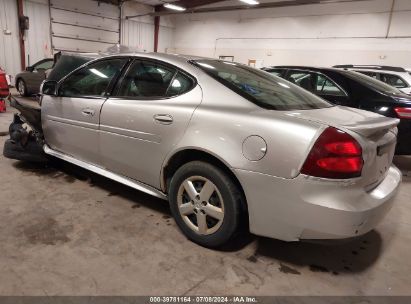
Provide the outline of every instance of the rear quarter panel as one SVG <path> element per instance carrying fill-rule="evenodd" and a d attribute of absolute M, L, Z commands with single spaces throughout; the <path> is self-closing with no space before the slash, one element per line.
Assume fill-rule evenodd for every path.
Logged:
<path fill-rule="evenodd" d="M 195 111 L 188 127 L 182 139 L 171 153 L 167 156 L 166 163 L 176 152 L 187 149 L 196 149 L 207 152 L 221 160 L 231 168 L 252 171 L 284 178 L 294 178 L 299 174 L 299 170 L 315 139 L 323 128 L 319 123 L 299 120 L 287 115 L 291 112 L 285 111 L 265 110 L 259 107 L 228 89 L 221 84 L 205 76 L 198 82 L 202 85 L 204 100 Z M 261 160 L 251 161 L 244 156 L 243 149 L 243 144 L 246 139 L 254 135 L 263 138 L 266 144 L 266 154 Z"/>

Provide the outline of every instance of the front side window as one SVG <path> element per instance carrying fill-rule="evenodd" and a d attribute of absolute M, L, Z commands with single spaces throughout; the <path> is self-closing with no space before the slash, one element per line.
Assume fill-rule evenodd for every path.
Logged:
<path fill-rule="evenodd" d="M 395 75 L 389 74 L 380 73 L 380 80 L 394 87 L 399 88 L 406 88 L 407 86 L 407 84 L 399 77 Z"/>
<path fill-rule="evenodd" d="M 254 103 L 266 109 L 281 110 L 315 109 L 320 108 L 331 107 L 331 104 L 320 98 L 281 78 L 269 74 L 263 71 L 240 64 L 216 60 L 197 60 L 191 62 L 196 66 L 202 70 L 207 74 L 233 91 Z"/>
<path fill-rule="evenodd" d="M 112 59 L 100 61 L 89 65 L 75 72 L 66 79 L 59 88 L 59 96 L 70 97 L 95 96 L 105 96 L 112 80 L 119 75 L 128 58 L 122 58 L 120 59 Z"/>

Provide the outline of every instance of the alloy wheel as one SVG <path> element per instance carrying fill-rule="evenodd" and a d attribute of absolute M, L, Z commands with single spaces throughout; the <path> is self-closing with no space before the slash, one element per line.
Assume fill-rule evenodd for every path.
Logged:
<path fill-rule="evenodd" d="M 215 233 L 222 225 L 224 217 L 224 202 L 220 192 L 214 183 L 205 177 L 197 176 L 193 176 L 184 180 L 180 186 L 178 192 L 177 200 L 179 213 L 188 227 L 195 232 L 201 235 L 207 235 Z"/>

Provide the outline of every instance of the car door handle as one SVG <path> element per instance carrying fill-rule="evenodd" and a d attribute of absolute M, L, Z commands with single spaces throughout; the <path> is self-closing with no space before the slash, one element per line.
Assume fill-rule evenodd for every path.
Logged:
<path fill-rule="evenodd" d="M 157 114 L 153 116 L 154 120 L 162 124 L 172 124 L 173 120 L 173 117 L 171 115 L 165 114 Z"/>
<path fill-rule="evenodd" d="M 83 115 L 86 116 L 94 116 L 95 112 L 94 110 L 90 109 L 86 108 L 88 109 L 83 109 L 82 112 Z"/>

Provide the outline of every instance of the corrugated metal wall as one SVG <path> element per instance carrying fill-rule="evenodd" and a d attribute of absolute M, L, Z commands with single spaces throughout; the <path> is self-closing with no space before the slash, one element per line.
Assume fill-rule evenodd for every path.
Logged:
<path fill-rule="evenodd" d="M 33 64 L 42 59 L 53 56 L 52 55 L 50 36 L 50 21 L 48 0 L 26 0 L 24 3 L 24 14 L 29 17 L 30 23 L 30 27 L 28 31 L 26 31 L 25 47 L 26 51 L 26 63 L 28 66 Z"/>
<path fill-rule="evenodd" d="M 5 69 L 7 73 L 13 76 L 20 71 L 21 67 L 20 61 L 19 34 L 17 12 L 17 2 L 13 0 L 0 0 L 0 66 Z"/>
<path fill-rule="evenodd" d="M 54 50 L 61 50 L 79 52 L 95 52 L 104 51 L 112 45 L 119 43 L 120 19 L 120 9 L 116 6 L 112 5 L 90 0 L 72 0 L 68 1 L 62 0 L 51 0 L 51 16 L 52 42 Z"/>

